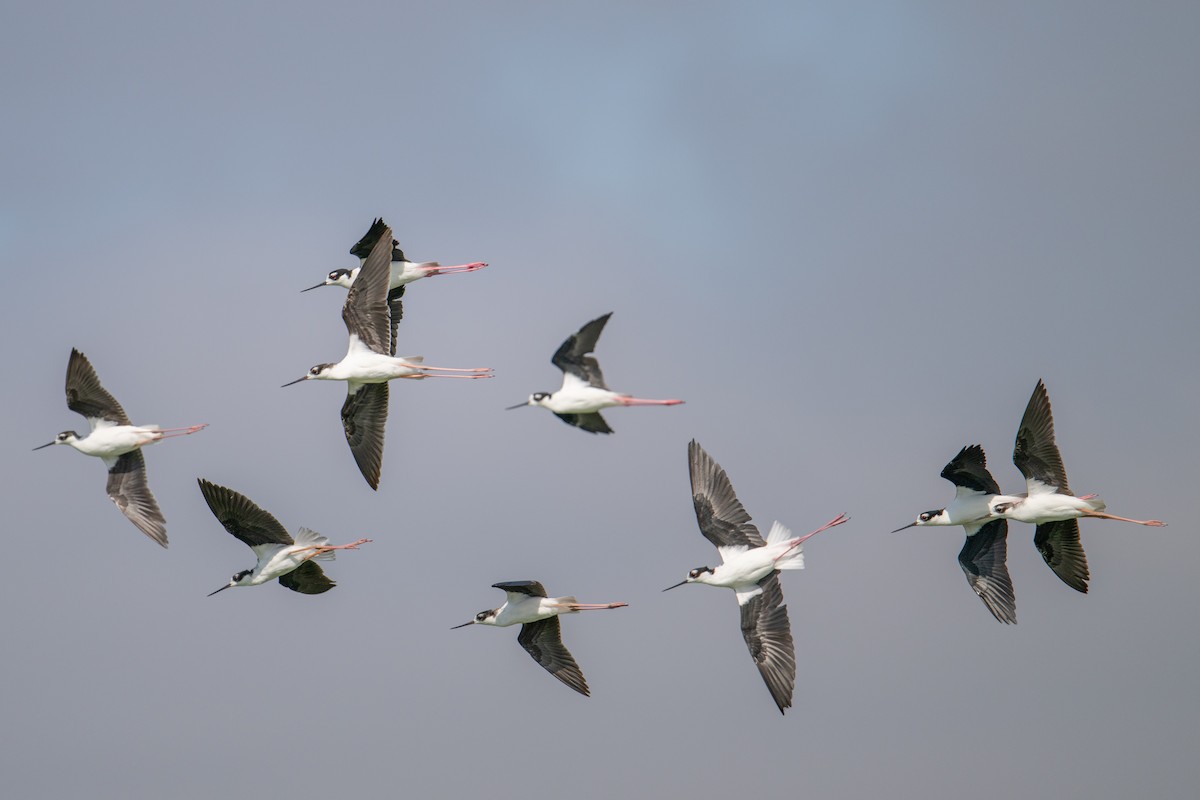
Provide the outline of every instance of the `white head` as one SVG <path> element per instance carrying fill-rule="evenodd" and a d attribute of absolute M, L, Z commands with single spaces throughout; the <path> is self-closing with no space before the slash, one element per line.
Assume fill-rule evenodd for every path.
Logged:
<path fill-rule="evenodd" d="M 506 410 L 511 410 L 528 406 L 545 406 L 547 402 L 551 397 L 551 393 L 545 392 L 536 392 L 530 396 L 526 402 L 507 407 Z"/>
<path fill-rule="evenodd" d="M 281 386 L 285 387 L 307 380 L 332 380 L 331 372 L 336 365 L 335 363 L 322 363 L 312 367 L 305 376 L 284 384 Z"/>
<path fill-rule="evenodd" d="M 992 518 L 1010 518 L 1011 512 L 1018 503 L 1012 500 L 995 498 L 989 502 L 989 516 Z"/>
<path fill-rule="evenodd" d="M 711 584 L 714 574 L 714 570 L 707 566 L 703 566 L 690 570 L 685 580 L 664 589 L 663 592 L 692 582 Z"/>
<path fill-rule="evenodd" d="M 471 621 L 453 627 L 450 629 L 456 629 L 476 624 L 489 625 L 495 626 L 497 623 L 497 616 L 499 609 L 490 609 L 479 612 Z"/>
<path fill-rule="evenodd" d="M 77 433 L 73 431 L 63 431 L 57 435 L 53 441 L 32 449 L 37 450 L 53 445 L 72 444 L 81 440 Z"/>
<path fill-rule="evenodd" d="M 324 286 L 330 286 L 337 285 L 348 289 L 352 284 L 354 279 L 352 270 L 344 269 L 337 269 L 330 272 L 323 282 L 303 290 L 302 293 Z"/>
<path fill-rule="evenodd" d="M 210 597 L 215 594 L 228 588 L 248 585 L 253 570 L 243 570 L 233 575 L 230 583 L 223 586 L 208 595 Z"/>
<path fill-rule="evenodd" d="M 937 509 L 923 512 L 918 516 L 917 520 L 892 532 L 898 532 L 914 526 L 922 526 L 926 525 L 943 526 L 952 524 L 947 514 L 945 509 Z"/>

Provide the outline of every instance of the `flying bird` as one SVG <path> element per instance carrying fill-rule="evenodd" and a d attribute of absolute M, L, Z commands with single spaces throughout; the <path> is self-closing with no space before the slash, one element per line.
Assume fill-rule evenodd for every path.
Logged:
<path fill-rule="evenodd" d="M 1050 401 L 1043 381 L 1039 380 L 1027 405 L 1017 434 L 1013 457 L 1014 463 L 1026 480 L 1027 492 L 1019 495 L 994 497 L 990 502 L 991 514 L 996 517 L 1036 524 L 1034 543 L 1050 568 L 1070 587 L 1084 593 L 1088 590 L 1089 570 L 1079 536 L 1078 519 L 1082 517 L 1118 520 L 1154 527 L 1162 527 L 1166 524 L 1158 520 L 1135 520 L 1104 513 L 1105 504 L 1095 493 L 1077 497 L 1070 490 L 1060 452 L 1055 441 Z"/>
<path fill-rule="evenodd" d="M 589 688 L 577 663 L 562 642 L 559 615 L 588 610 L 603 610 L 628 606 L 623 602 L 600 604 L 580 604 L 575 597 L 548 597 L 540 581 L 525 581 L 498 582 L 492 586 L 506 592 L 506 602 L 498 608 L 479 612 L 471 621 L 452 627 L 456 629 L 476 624 L 503 627 L 522 624 L 517 641 L 544 669 L 567 686 L 586 696 L 590 696 Z"/>
<path fill-rule="evenodd" d="M 134 426 L 119 403 L 101 384 L 96 372 L 84 354 L 73 348 L 69 359 L 66 380 L 67 408 L 86 417 L 92 432 L 82 438 L 73 430 L 59 433 L 53 441 L 32 449 L 37 450 L 57 444 L 70 446 L 84 454 L 101 458 L 108 468 L 107 494 L 125 516 L 141 531 L 165 548 L 168 544 L 164 517 L 147 483 L 145 461 L 140 448 L 167 438 L 192 434 L 206 427 L 208 423 L 179 428 L 161 428 L 156 425 Z"/>
<path fill-rule="evenodd" d="M 779 570 L 804 569 L 803 542 L 820 532 L 847 522 L 849 518 L 842 514 L 817 530 L 800 537 L 792 537 L 790 531 L 776 520 L 765 542 L 737 497 L 726 473 L 694 439 L 687 448 L 695 514 L 701 533 L 717 547 L 723 563 L 714 569 L 707 566 L 692 569 L 684 580 L 663 590 L 669 590 L 692 582 L 734 589 L 740 607 L 742 634 L 764 681 L 781 713 L 792 705 L 796 668 L 793 639 L 778 577 Z"/>
<path fill-rule="evenodd" d="M 536 392 L 525 402 L 506 408 L 510 410 L 527 406 L 540 406 L 548 409 L 566 423 L 591 433 L 613 433 L 612 429 L 598 412 L 602 409 L 615 406 L 662 405 L 677 405 L 685 401 L 676 399 L 659 400 L 636 398 L 630 395 L 613 392 L 606 385 L 597 359 L 589 354 L 593 352 L 599 337 L 612 312 L 610 312 L 585 325 L 562 344 L 552 357 L 552 363 L 563 372 L 563 384 L 557 392 Z"/>
<path fill-rule="evenodd" d="M 228 588 L 259 585 L 278 578 L 280 585 L 302 594 L 321 594 L 335 586 L 315 561 L 334 559 L 336 550 L 350 550 L 372 541 L 364 538 L 346 545 L 330 546 L 327 538 L 306 528 L 298 529 L 295 541 L 276 518 L 240 493 L 203 479 L 198 480 L 201 491 L 213 514 L 226 530 L 253 550 L 258 561 L 253 569 L 239 571 L 233 575 L 231 581 L 208 595 L 213 595 Z"/>
<path fill-rule="evenodd" d="M 1016 624 L 1015 595 L 1006 563 L 1007 520 L 990 517 L 990 501 L 1001 494 L 998 485 L 986 467 L 986 457 L 981 446 L 971 445 L 963 448 L 942 470 L 941 476 L 955 485 L 957 494 L 946 508 L 921 512 L 916 521 L 893 532 L 916 526 L 963 526 L 967 538 L 957 559 L 970 586 L 997 620 L 1007 624 Z"/>
<path fill-rule="evenodd" d="M 392 356 L 394 352 L 396 328 L 403 315 L 402 299 L 406 285 L 422 278 L 438 275 L 477 271 L 489 265 L 484 262 L 474 262 L 462 265 L 442 266 L 437 262 L 411 262 L 407 260 L 397 241 L 391 238 L 391 232 L 381 218 L 377 218 L 363 237 L 348 252 L 360 259 L 360 266 L 352 269 L 336 269 L 330 272 L 323 282 L 300 291 L 305 292 L 325 286 L 340 286 L 348 289 L 352 286 L 371 251 L 381 239 L 390 240 L 392 245 L 387 300 L 391 314 L 392 338 Z"/>
<path fill-rule="evenodd" d="M 398 378 L 421 379 L 429 377 L 478 378 L 491 377 L 491 368 L 462 369 L 431 367 L 423 364 L 423 356 L 394 357 L 393 328 L 387 299 L 389 266 L 391 253 L 391 231 L 387 227 L 375 243 L 349 291 L 342 314 L 349 336 L 348 352 L 340 362 L 314 365 L 305 376 L 283 385 L 288 386 L 306 380 L 338 380 L 347 382 L 347 397 L 340 413 L 347 441 L 357 465 L 372 489 L 378 489 L 388 406 L 388 381 Z"/>

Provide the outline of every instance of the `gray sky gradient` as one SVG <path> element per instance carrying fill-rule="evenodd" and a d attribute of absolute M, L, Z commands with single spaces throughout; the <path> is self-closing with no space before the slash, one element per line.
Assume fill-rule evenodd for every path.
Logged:
<path fill-rule="evenodd" d="M 0 299 L 6 379 L 0 385 L 7 540 L 0 773 L 12 797 L 523 797 L 527 791 L 581 798 L 694 796 L 1187 798 L 1199 784 L 1194 522 L 1200 371 L 1196 370 L 1200 176 L 1195 3 L 1011 3 L 989 10 L 952 3 L 345 3 L 341 5 L 69 3 L 8 8 L 0 29 L 0 259 L 10 283 Z M 1001 487 L 1020 489 L 1010 450 L 1021 412 L 1039 376 L 1046 380 L 1073 489 L 1102 493 L 1114 514 L 1167 519 L 1168 529 L 1083 522 L 1093 591 L 1072 593 L 1040 562 L 1029 526 L 1012 523 L 1008 547 L 1020 625 L 996 625 L 958 571 L 961 529 L 889 531 L 953 496 L 938 472 L 963 444 L 982 443 Z M 389 221 L 410 258 L 492 266 L 411 286 L 399 349 L 440 366 L 494 366 L 494 381 L 394 383 L 380 492 L 372 493 L 356 470 L 338 423 L 342 385 L 279 385 L 345 353 L 340 288 L 298 294 L 335 267 L 377 214 Z M 807 532 L 845 510 L 853 521 L 807 544 L 808 570 L 783 576 L 800 666 L 794 709 L 780 718 L 742 643 L 732 592 L 665 587 L 718 556 L 694 526 L 684 451 L 693 436 L 726 468 L 755 522 Z M 105 499 L 103 465 L 62 448 L 29 449 L 86 422 L 66 409 L 61 388 L 70 347 L 81 348 L 136 422 L 212 427 L 146 450 L 150 481 L 168 520 L 170 550 L 149 543 Z M 327 566 L 337 590 L 307 598 L 273 585 L 204 598 L 254 558 L 207 511 L 197 476 L 243 491 L 287 525 L 376 542 Z M 585 602 L 628 601 L 629 609 L 566 618 L 563 635 L 594 691 L 584 700 L 545 675 L 516 644 L 516 630 L 448 629 L 504 598 L 490 583 L 530 578 Z M 548 358 L 569 332 L 613 310 L 597 354 L 613 389 L 687 401 L 686 406 L 607 411 L 615 436 L 589 437 L 539 410 L 501 410 L 560 381 Z"/>

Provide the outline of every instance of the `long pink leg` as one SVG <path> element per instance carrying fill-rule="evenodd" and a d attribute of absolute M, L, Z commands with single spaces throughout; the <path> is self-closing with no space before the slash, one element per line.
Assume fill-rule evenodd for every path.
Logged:
<path fill-rule="evenodd" d="M 666 406 L 681 404 L 685 401 L 678 399 L 669 399 L 663 400 L 638 398 L 632 397 L 624 396 L 617 399 L 621 405 L 628 406 L 663 405 Z"/>
<path fill-rule="evenodd" d="M 326 553 L 338 550 L 357 550 L 361 544 L 372 543 L 373 539 L 363 538 L 349 544 L 334 546 L 327 545 L 321 546 L 312 546 L 309 548 L 315 552 L 307 558 L 312 558 Z"/>
<path fill-rule="evenodd" d="M 485 262 L 473 262 L 468 264 L 458 265 L 429 267 L 424 269 L 426 276 L 431 276 L 445 274 L 450 274 L 464 272 L 470 272 L 478 270 L 489 265 Z"/>
<path fill-rule="evenodd" d="M 423 378 L 446 378 L 469 379 L 489 378 L 494 377 L 492 374 L 483 373 L 479 374 L 457 375 L 448 375 L 438 374 L 423 374 L 404 377 Z"/>
<path fill-rule="evenodd" d="M 778 557 L 777 556 L 776 561 L 786 556 L 794 549 L 799 546 L 805 541 L 819 533 L 849 521 L 849 517 L 843 513 L 818 529 L 798 538 L 792 546 Z"/>
<path fill-rule="evenodd" d="M 477 373 L 492 372 L 494 368 L 447 368 L 428 366 L 421 364 L 411 364 L 414 368 L 426 371 L 451 372 L 458 373 Z"/>
<path fill-rule="evenodd" d="M 1145 526 L 1156 527 L 1166 527 L 1166 523 L 1158 520 L 1138 520 L 1122 517 L 1100 512 L 1084 512 L 1084 516 L 1098 518 L 1129 522 Z"/>
<path fill-rule="evenodd" d="M 555 607 L 564 607 L 573 611 L 596 610 L 601 610 L 625 607 L 629 604 L 622 602 L 615 602 L 606 604 L 583 604 L 577 603 L 555 604 Z"/>
<path fill-rule="evenodd" d="M 161 435 L 159 439 L 190 435 L 205 428 L 209 425 L 205 423 L 199 425 L 191 426 L 187 428 L 182 428 L 160 429 Z M 181 431 L 176 433 L 162 433 L 165 431 Z"/>

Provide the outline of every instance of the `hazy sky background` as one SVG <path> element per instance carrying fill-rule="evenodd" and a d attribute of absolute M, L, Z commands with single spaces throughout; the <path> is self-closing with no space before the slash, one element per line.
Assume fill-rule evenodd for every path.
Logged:
<path fill-rule="evenodd" d="M 1200 207 L 1199 8 L 1193 3 L 887 3 L 535 2 L 142 4 L 10 4 L 0 25 L 0 259 L 5 271 L 0 409 L 7 550 L 0 691 L 0 775 L 10 797 L 662 797 L 1185 798 L 1200 784 L 1196 540 Z M 956 562 L 962 529 L 891 530 L 953 497 L 938 471 L 964 444 L 982 443 L 1002 488 L 1022 488 L 1010 454 L 1017 423 L 1038 377 L 1046 379 L 1073 489 L 1102 493 L 1114 514 L 1168 520 L 1166 530 L 1085 521 L 1092 593 L 1073 593 L 1041 563 L 1028 526 L 1012 523 L 1008 546 L 1020 625 L 999 626 L 969 589 Z M 495 380 L 395 382 L 380 492 L 372 492 L 355 467 L 338 421 L 343 384 L 279 385 L 345 353 L 340 288 L 299 294 L 335 267 L 378 214 L 414 260 L 490 261 L 484 272 L 430 279 L 409 288 L 399 350 L 441 366 L 494 366 Z M 780 717 L 742 642 L 733 592 L 695 586 L 659 593 L 717 555 L 695 528 L 684 452 L 693 436 L 723 465 L 762 530 L 777 518 L 801 534 L 846 510 L 853 521 L 808 543 L 808 570 L 783 576 L 800 666 L 794 709 Z M 159 549 L 110 506 L 102 463 L 62 448 L 29 449 L 86 422 L 64 406 L 63 379 L 70 347 L 80 347 L 136 422 L 212 427 L 146 451 L 151 484 L 167 517 L 171 549 Z M 212 518 L 195 483 L 200 475 L 249 495 L 291 529 L 307 525 L 341 543 L 366 535 L 376 542 L 327 566 L 337 589 L 311 598 L 271 585 L 204 597 L 254 558 Z M 630 608 L 564 619 L 564 637 L 594 690 L 588 700 L 557 684 L 518 647 L 515 629 L 448 629 L 504 599 L 490 583 L 529 578 L 586 602 L 625 600 Z M 589 437 L 539 409 L 501 410 L 561 380 L 548 359 L 568 333 L 611 310 L 597 354 L 613 389 L 687 401 L 686 406 L 607 411 L 615 436 Z"/>

